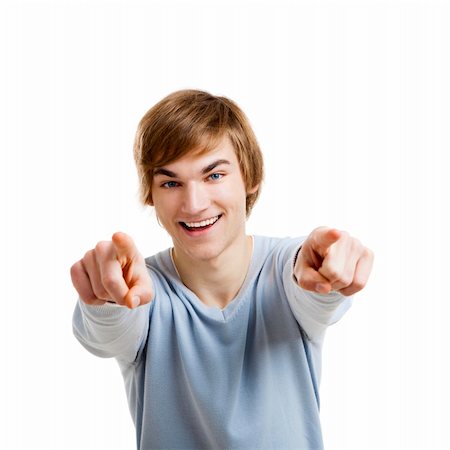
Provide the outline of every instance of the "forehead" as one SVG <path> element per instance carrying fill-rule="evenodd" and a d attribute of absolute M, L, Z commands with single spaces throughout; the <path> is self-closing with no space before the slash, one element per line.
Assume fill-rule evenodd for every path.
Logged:
<path fill-rule="evenodd" d="M 224 136 L 210 151 L 204 152 L 193 151 L 174 161 L 163 166 L 162 168 L 169 170 L 178 174 L 196 172 L 201 172 L 205 167 L 218 160 L 227 160 L 232 168 L 233 167 L 238 165 L 235 149 L 228 136 Z"/>

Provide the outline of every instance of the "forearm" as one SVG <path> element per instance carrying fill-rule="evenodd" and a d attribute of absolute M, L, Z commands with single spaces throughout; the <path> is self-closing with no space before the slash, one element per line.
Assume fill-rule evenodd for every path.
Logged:
<path fill-rule="evenodd" d="M 338 321 L 350 307 L 352 302 L 352 298 L 344 296 L 335 290 L 326 295 L 303 289 L 298 284 L 293 272 L 293 268 L 298 252 L 295 252 L 292 256 L 291 262 L 285 266 L 283 277 L 284 288 L 293 313 L 302 328 L 311 340 L 322 340 L 326 329 L 330 325 Z"/>
<path fill-rule="evenodd" d="M 73 316 L 73 331 L 75 336 L 88 351 L 99 357 L 114 357 L 129 362 L 133 362 L 147 334 L 148 328 L 150 303 L 131 310 L 126 307 L 118 307 L 107 304 L 100 306 L 89 306 L 82 301 L 78 300 Z"/>

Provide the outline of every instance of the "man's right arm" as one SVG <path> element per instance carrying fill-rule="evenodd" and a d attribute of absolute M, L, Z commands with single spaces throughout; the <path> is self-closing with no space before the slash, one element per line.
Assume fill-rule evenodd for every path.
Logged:
<path fill-rule="evenodd" d="M 150 303 L 131 310 L 127 308 L 107 305 L 97 306 L 86 305 L 81 299 L 77 303 L 73 316 L 73 333 L 80 343 L 91 353 L 97 356 L 106 358 L 113 357 L 128 363 L 134 362 L 139 351 L 143 346 L 148 330 Z"/>
<path fill-rule="evenodd" d="M 131 238 L 123 233 L 115 233 L 111 241 L 99 242 L 95 248 L 87 252 L 83 258 L 72 266 L 71 271 L 72 282 L 80 297 L 73 316 L 73 331 L 80 343 L 92 353 L 102 357 L 114 357 L 132 363 L 147 334 L 150 303 L 154 296 L 153 285 L 142 256 L 137 250 Z"/>

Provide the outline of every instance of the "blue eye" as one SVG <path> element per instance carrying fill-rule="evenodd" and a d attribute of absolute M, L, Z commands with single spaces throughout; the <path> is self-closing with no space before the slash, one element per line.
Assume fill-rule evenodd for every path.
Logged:
<path fill-rule="evenodd" d="M 166 188 L 173 188 L 177 186 L 177 182 L 173 181 L 169 181 L 162 184 L 162 186 Z"/>
<path fill-rule="evenodd" d="M 214 173 L 210 175 L 210 178 L 215 181 L 221 179 L 223 175 L 219 173 Z"/>

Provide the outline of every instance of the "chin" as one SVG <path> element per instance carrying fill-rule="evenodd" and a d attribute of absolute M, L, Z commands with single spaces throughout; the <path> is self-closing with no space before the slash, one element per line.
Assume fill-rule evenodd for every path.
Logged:
<path fill-rule="evenodd" d="M 212 260 L 219 256 L 221 252 L 216 249 L 206 249 L 200 250 L 200 249 L 197 251 L 189 251 L 189 255 L 194 259 L 201 261 L 205 261 L 204 262 Z"/>
<path fill-rule="evenodd" d="M 184 248 L 185 252 L 189 255 L 190 258 L 200 261 L 204 261 L 204 262 L 212 260 L 218 257 L 222 253 L 223 249 L 222 247 L 216 244 L 206 244 L 206 243 L 193 248 Z"/>

